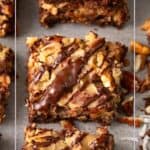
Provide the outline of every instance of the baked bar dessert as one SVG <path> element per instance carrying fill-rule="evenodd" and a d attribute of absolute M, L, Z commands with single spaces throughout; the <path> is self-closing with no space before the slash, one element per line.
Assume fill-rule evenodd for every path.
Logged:
<path fill-rule="evenodd" d="M 9 87 L 11 82 L 11 78 L 13 75 L 13 67 L 14 55 L 12 50 L 4 46 L 3 47 L 0 43 L 0 123 L 2 122 L 5 116 L 5 109 L 7 101 L 7 100 L 9 93 Z"/>
<path fill-rule="evenodd" d="M 26 128 L 25 133 L 25 144 L 23 148 L 23 150 L 69 150 L 113 150 L 114 148 L 114 142 L 113 135 L 109 133 L 108 129 L 106 127 L 100 128 L 97 129 L 97 133 L 96 134 L 92 134 L 81 131 L 74 127 L 69 123 L 68 122 L 64 122 L 63 124 L 64 128 L 62 131 L 55 131 L 51 129 L 44 129 L 38 128 L 34 125 L 32 125 Z"/>
<path fill-rule="evenodd" d="M 32 122 L 47 122 L 52 121 L 58 119 L 67 119 L 72 118 L 82 120 L 98 120 L 104 123 L 110 123 L 114 117 L 118 103 L 120 102 L 120 80 L 122 76 L 122 67 L 124 66 L 124 62 L 127 50 L 125 46 L 117 42 L 111 43 L 113 42 L 106 41 L 104 38 L 98 37 L 95 33 L 91 32 L 84 39 L 74 38 L 69 38 L 57 35 L 40 38 L 34 37 L 28 38 L 26 43 L 29 49 L 29 57 L 27 66 L 28 70 L 28 76 L 27 80 L 28 86 L 28 91 L 29 95 L 27 101 L 27 105 L 29 112 L 29 120 Z"/>
<path fill-rule="evenodd" d="M 3 37 L 13 32 L 14 30 L 14 1 L 12 0 L 0 0 L 0 37 Z"/>
<path fill-rule="evenodd" d="M 148 38 L 149 44 L 150 42 L 150 19 L 147 19 L 144 23 L 141 28 L 142 28 L 142 30 L 146 31 L 146 33 Z"/>
<path fill-rule="evenodd" d="M 96 24 L 100 26 L 109 24 L 114 26 L 121 27 L 127 22 L 129 18 L 129 14 L 127 0 L 56 0 L 38 0 L 40 12 L 40 20 L 41 24 L 47 27 L 49 27 L 53 25 L 58 22 L 58 23 L 63 22 L 70 22 L 79 23 L 90 24 L 88 23 Z"/>

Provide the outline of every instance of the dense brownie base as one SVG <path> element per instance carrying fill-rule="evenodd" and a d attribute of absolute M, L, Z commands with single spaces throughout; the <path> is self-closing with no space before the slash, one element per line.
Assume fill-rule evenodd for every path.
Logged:
<path fill-rule="evenodd" d="M 128 21 L 129 17 L 129 13 L 126 0 L 56 0 L 48 0 L 50 1 L 44 0 L 38 0 L 39 4 L 40 12 L 40 20 L 41 24 L 47 27 L 52 25 L 58 22 L 58 23 L 63 22 L 71 22 L 88 24 L 89 23 L 100 25 L 109 25 L 107 24 L 113 25 L 119 27 L 121 27 Z"/>
<path fill-rule="evenodd" d="M 5 116 L 5 108 L 7 101 L 6 101 L 9 94 L 9 86 L 11 82 L 11 78 L 13 74 L 13 67 L 14 55 L 12 51 L 12 50 L 1 45 L 0 46 L 0 122 L 2 122 L 2 121 Z"/>
<path fill-rule="evenodd" d="M 70 38 L 59 36 L 53 36 L 41 38 L 28 38 L 27 43 L 30 50 L 29 54 L 28 65 L 28 90 L 29 96 L 27 101 L 27 105 L 29 112 L 29 120 L 32 122 L 46 122 L 53 121 L 59 119 L 68 119 L 72 118 L 82 120 L 99 120 L 100 122 L 109 123 L 113 120 L 116 110 L 117 105 L 120 101 L 120 80 L 122 76 L 122 69 L 127 50 L 125 46 L 117 42 L 115 43 L 105 41 L 105 39 L 97 36 L 95 33 L 91 32 L 84 39 Z"/>
<path fill-rule="evenodd" d="M 13 23 L 14 19 L 14 4 L 13 0 L 1 0 L 0 3 L 0 37 L 6 36 L 7 35 L 13 32 L 14 30 L 14 21 Z"/>
<path fill-rule="evenodd" d="M 25 144 L 23 148 L 23 150 L 49 150 L 75 150 L 100 150 L 113 150 L 114 148 L 114 142 L 113 135 L 112 135 L 108 132 L 107 128 L 101 128 L 97 129 L 97 134 L 92 134 L 84 132 L 81 131 L 74 127 L 69 123 L 67 122 L 63 122 L 64 129 L 61 131 L 56 131 L 49 129 L 44 129 L 38 128 L 33 125 L 28 127 L 25 131 Z"/>

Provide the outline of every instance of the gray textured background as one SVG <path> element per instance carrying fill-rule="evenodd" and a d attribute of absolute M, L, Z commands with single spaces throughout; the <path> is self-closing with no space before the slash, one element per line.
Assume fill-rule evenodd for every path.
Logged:
<path fill-rule="evenodd" d="M 58 33 L 62 35 L 73 37 L 82 37 L 90 31 L 94 31 L 96 28 L 96 32 L 101 36 L 106 37 L 106 40 L 119 41 L 129 46 L 130 40 L 133 39 L 133 0 L 129 0 L 131 19 L 121 31 L 113 27 L 99 28 L 101 27 L 90 25 L 87 26 L 83 25 L 65 24 L 57 25 L 50 29 L 46 29 L 40 26 L 38 19 L 38 9 L 36 0 L 19 0 L 17 8 L 17 27 L 18 31 L 17 42 L 17 74 L 20 76 L 17 80 L 17 140 L 17 150 L 20 150 L 23 144 L 24 128 L 28 125 L 27 112 L 25 107 L 26 91 L 26 69 L 25 67 L 27 60 L 28 51 L 25 44 L 26 37 L 31 36 L 39 36 L 41 37 L 45 35 L 52 35 Z M 14 109 L 13 94 L 9 100 L 9 105 L 7 109 L 7 118 L 3 125 L 0 126 L 0 132 L 2 132 L 4 136 L 0 144 L 0 150 L 13 150 L 14 142 Z M 113 134 L 114 132 L 116 142 L 116 146 L 115 150 L 133 150 L 133 142 L 126 142 L 119 140 L 123 137 L 128 137 L 126 136 L 134 137 L 134 132 L 133 128 L 126 125 L 119 124 L 114 122 L 110 128 Z M 146 39 L 144 33 L 139 30 L 139 26 L 146 18 L 150 17 L 150 0 L 136 0 L 137 4 L 136 9 L 136 13 L 137 11 L 136 17 L 137 39 L 145 43 L 146 43 Z M 97 125 L 99 124 L 95 123 L 86 123 L 76 122 L 78 127 L 86 131 L 94 132 Z M 137 101 L 136 108 L 136 115 L 140 114 L 139 108 L 142 108 L 142 96 L 137 95 L 136 103 Z M 12 37 L 0 40 L 0 42 L 5 44 L 13 48 L 14 42 Z M 40 126 L 51 128 L 58 129 L 60 128 L 59 124 L 55 123 L 44 125 Z M 129 57 L 131 59 L 134 57 L 130 54 Z M 14 88 L 12 88 L 12 94 L 13 92 Z M 131 70 L 134 68 L 130 68 Z"/>

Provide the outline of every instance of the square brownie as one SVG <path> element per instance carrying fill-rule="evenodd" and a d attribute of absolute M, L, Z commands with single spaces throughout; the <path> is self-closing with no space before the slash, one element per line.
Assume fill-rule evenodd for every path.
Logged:
<path fill-rule="evenodd" d="M 63 126 L 64 126 L 64 129 L 60 131 L 56 131 L 51 129 L 46 129 L 38 128 L 34 125 L 30 125 L 30 126 L 26 128 L 25 133 L 25 144 L 23 148 L 23 150 L 49 150 L 82 150 L 80 149 L 87 150 L 113 150 L 114 148 L 114 140 L 113 135 L 109 133 L 108 129 L 104 127 L 102 128 L 98 128 L 96 134 L 92 134 L 81 131 L 70 124 L 65 122 Z"/>
<path fill-rule="evenodd" d="M 11 79 L 13 75 L 14 59 L 14 54 L 12 50 L 4 46 L 3 47 L 0 43 L 0 122 L 2 122 L 5 117 L 5 110 L 7 102 L 7 100 L 9 93 L 9 88 L 11 81 Z"/>
<path fill-rule="evenodd" d="M 40 13 L 40 20 L 41 24 L 47 27 L 49 27 L 55 24 L 55 23 L 66 22 L 82 23 L 87 24 L 95 24 L 101 26 L 110 24 L 118 27 L 122 27 L 128 20 L 129 18 L 129 14 L 128 5 L 126 0 L 76 0 L 38 0 Z"/>
<path fill-rule="evenodd" d="M 0 0 L 0 37 L 3 37 L 13 32 L 14 30 L 14 1 L 12 0 Z"/>
<path fill-rule="evenodd" d="M 114 42 L 107 41 L 103 38 L 99 37 L 96 33 L 90 32 L 84 39 L 76 38 L 69 38 L 57 35 L 44 37 L 43 38 L 31 37 L 27 39 L 27 45 L 29 49 L 29 55 L 27 67 L 28 71 L 27 86 L 28 84 L 28 94 L 27 105 L 29 112 L 29 120 L 32 122 L 46 122 L 53 121 L 59 119 L 70 119 L 70 118 L 82 120 L 98 120 L 101 122 L 109 124 L 113 119 L 115 115 L 117 106 L 120 101 L 120 80 L 122 76 L 122 68 L 124 65 L 127 47 L 118 42 Z"/>

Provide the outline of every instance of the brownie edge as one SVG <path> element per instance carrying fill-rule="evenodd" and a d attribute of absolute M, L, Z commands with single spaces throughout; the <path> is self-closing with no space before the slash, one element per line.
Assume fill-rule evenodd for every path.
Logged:
<path fill-rule="evenodd" d="M 58 1 L 52 0 L 49 1 L 45 0 L 38 0 L 39 3 L 40 23 L 46 27 L 49 27 L 57 23 L 72 22 L 76 23 L 91 24 L 95 24 L 100 26 L 109 25 L 118 26 L 116 27 L 121 27 L 127 22 L 129 18 L 129 14 L 128 5 L 126 0 L 99 0 L 56 0 Z"/>
<path fill-rule="evenodd" d="M 26 128 L 25 133 L 25 144 L 23 148 L 23 150 L 48 150 L 48 149 L 51 150 L 77 150 L 81 149 L 85 150 L 89 149 L 90 150 L 97 150 L 95 149 L 102 150 L 114 150 L 114 140 L 113 135 L 109 133 L 108 129 L 106 127 L 100 128 L 97 129 L 97 133 L 96 134 L 92 134 L 85 132 L 81 131 L 73 126 L 69 123 L 65 121 L 65 123 L 63 120 L 63 123 L 64 129 L 60 131 L 55 131 L 51 129 L 46 129 L 38 128 L 34 125 L 30 125 L 30 126 Z"/>

